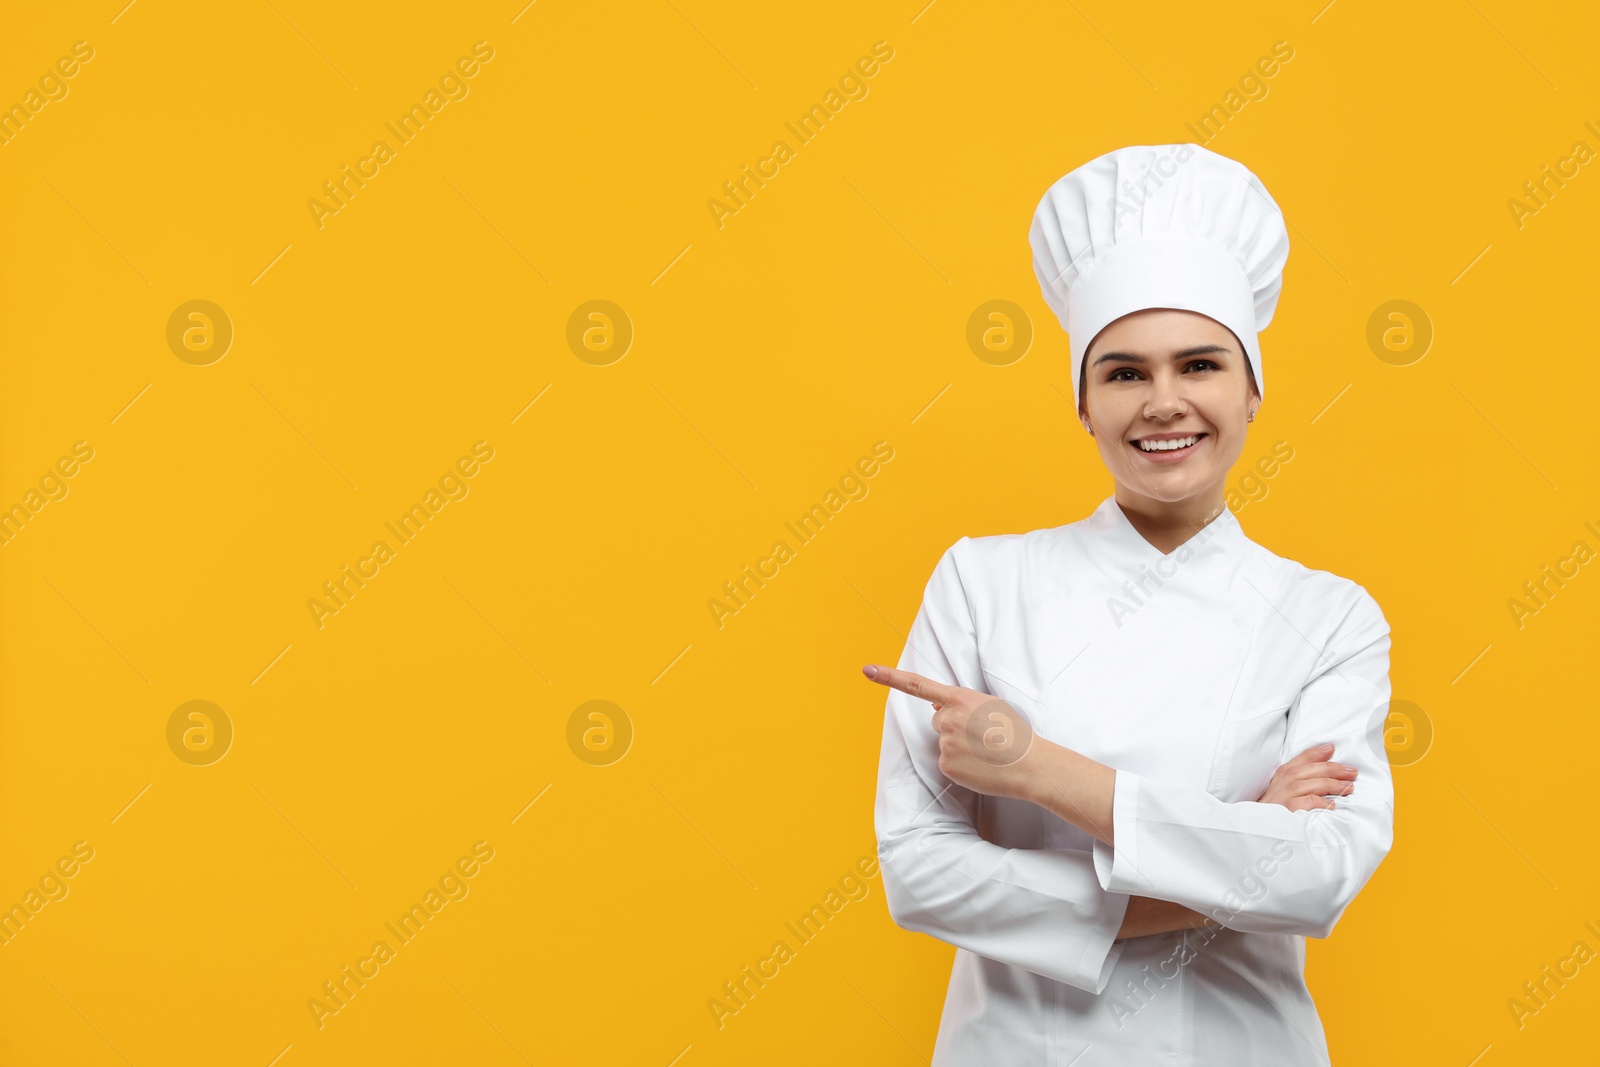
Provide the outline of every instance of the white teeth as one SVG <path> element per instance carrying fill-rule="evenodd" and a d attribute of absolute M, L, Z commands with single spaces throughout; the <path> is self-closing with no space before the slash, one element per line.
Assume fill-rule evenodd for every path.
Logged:
<path fill-rule="evenodd" d="M 1189 446 L 1198 442 L 1200 435 L 1192 435 L 1182 438 L 1156 441 L 1142 440 L 1136 442 L 1141 450 L 1148 452 L 1173 450 Z"/>

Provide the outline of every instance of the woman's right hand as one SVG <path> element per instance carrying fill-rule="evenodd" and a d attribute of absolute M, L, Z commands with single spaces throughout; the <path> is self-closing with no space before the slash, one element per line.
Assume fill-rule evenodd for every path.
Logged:
<path fill-rule="evenodd" d="M 1306 750 L 1279 767 L 1258 803 L 1279 803 L 1292 811 L 1322 808 L 1331 809 L 1336 805 L 1329 795 L 1348 795 L 1353 791 L 1358 769 L 1343 764 L 1327 761 L 1334 749 L 1330 743 Z"/>

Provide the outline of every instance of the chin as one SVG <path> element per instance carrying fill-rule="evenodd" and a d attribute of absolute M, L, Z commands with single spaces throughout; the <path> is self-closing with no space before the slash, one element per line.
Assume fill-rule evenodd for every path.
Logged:
<path fill-rule="evenodd" d="M 1138 472 L 1130 472 L 1128 477 L 1118 479 L 1123 486 L 1145 498 L 1167 504 L 1177 504 L 1210 493 L 1220 480 L 1211 472 L 1174 471 L 1169 474 Z"/>
<path fill-rule="evenodd" d="M 1193 498 L 1202 495 L 1202 487 L 1184 486 L 1160 486 L 1151 488 L 1135 489 L 1142 497 L 1166 504 L 1180 504 Z"/>

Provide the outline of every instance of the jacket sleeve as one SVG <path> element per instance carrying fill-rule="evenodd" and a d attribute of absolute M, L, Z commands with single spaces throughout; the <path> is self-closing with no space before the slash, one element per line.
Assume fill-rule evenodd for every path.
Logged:
<path fill-rule="evenodd" d="M 1105 892 L 1098 882 L 1091 850 L 1034 850 L 1006 848 L 981 838 L 976 828 L 977 794 L 945 777 L 938 768 L 938 738 L 931 704 L 893 689 L 888 692 L 875 806 L 875 826 L 888 909 L 898 925 L 1097 995 L 1105 988 L 1123 945 L 1114 942 L 1130 898 L 1123 892 Z M 965 557 L 964 537 L 944 553 L 930 578 L 898 667 L 941 682 L 987 692 L 980 670 L 975 629 L 957 560 Z"/>
<path fill-rule="evenodd" d="M 1173 786 L 1118 769 L 1114 778 L 1113 848 L 1096 839 L 1093 847 L 1099 883 L 1109 891 L 1152 896 L 1186 905 L 1237 931 L 1326 937 L 1390 849 L 1393 838 L 1393 783 L 1382 735 L 1390 697 L 1389 671 L 1390 629 L 1376 602 L 1358 585 L 1356 596 L 1324 644 L 1313 673 L 1290 708 L 1285 759 L 1320 743 L 1334 743 L 1333 761 L 1354 765 L 1359 771 L 1352 794 L 1335 798 L 1336 808 L 1292 812 L 1279 804 L 1222 801 L 1202 789 Z"/>

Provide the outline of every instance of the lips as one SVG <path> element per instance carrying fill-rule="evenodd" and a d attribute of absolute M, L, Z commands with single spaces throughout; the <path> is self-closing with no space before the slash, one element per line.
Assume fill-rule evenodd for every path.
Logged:
<path fill-rule="evenodd" d="M 1202 433 L 1180 436 L 1166 436 L 1159 438 L 1145 438 L 1130 442 L 1130 446 L 1144 458 L 1155 463 L 1174 463 L 1179 462 L 1204 445 L 1210 434 Z M 1149 450 L 1141 446 L 1141 442 L 1160 446 Z"/>

